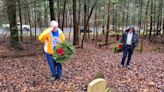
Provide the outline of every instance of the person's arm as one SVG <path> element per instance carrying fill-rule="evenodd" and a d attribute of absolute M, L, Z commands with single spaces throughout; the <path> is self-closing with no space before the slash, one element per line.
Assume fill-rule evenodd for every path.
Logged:
<path fill-rule="evenodd" d="M 125 34 L 124 32 L 121 38 L 120 43 L 124 43 Z"/>
<path fill-rule="evenodd" d="M 61 42 L 64 42 L 65 40 L 65 36 L 63 32 L 62 34 L 61 32 L 60 37 Z"/>
<path fill-rule="evenodd" d="M 139 40 L 139 36 L 140 35 L 136 34 L 136 39 L 137 37 L 136 42 L 136 47 L 138 44 Z"/>
<path fill-rule="evenodd" d="M 39 36 L 39 40 L 42 42 L 43 42 L 48 38 L 48 34 L 50 31 L 49 27 L 48 29 L 47 29 L 40 34 Z"/>

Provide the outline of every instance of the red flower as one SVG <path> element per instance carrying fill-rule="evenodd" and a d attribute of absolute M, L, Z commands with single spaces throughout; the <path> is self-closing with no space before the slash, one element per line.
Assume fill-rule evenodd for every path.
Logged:
<path fill-rule="evenodd" d="M 119 44 L 118 47 L 120 49 L 124 48 L 123 47 L 122 44 Z"/>
<path fill-rule="evenodd" d="M 57 50 L 57 54 L 60 55 L 64 56 L 65 53 L 63 49 L 61 48 L 60 48 Z"/>

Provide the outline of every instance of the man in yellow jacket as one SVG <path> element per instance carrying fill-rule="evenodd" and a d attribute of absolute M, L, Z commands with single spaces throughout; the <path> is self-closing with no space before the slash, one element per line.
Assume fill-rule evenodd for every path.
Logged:
<path fill-rule="evenodd" d="M 62 67 L 61 63 L 56 63 L 54 59 L 53 58 L 54 49 L 55 49 L 59 42 L 60 43 L 61 43 L 65 41 L 65 37 L 62 31 L 60 31 L 62 30 L 58 28 L 58 22 L 54 20 L 52 20 L 50 24 L 50 27 L 45 30 L 40 34 L 39 39 L 40 41 L 44 43 L 44 50 L 46 58 L 50 67 L 51 72 L 52 76 L 50 80 L 52 81 L 58 79 L 60 79 L 62 76 Z"/>

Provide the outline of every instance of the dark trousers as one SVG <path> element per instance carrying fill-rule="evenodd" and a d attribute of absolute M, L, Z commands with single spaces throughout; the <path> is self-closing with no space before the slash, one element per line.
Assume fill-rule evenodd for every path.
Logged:
<path fill-rule="evenodd" d="M 62 75 L 62 67 L 61 63 L 56 63 L 56 62 L 53 58 L 53 56 L 47 53 L 45 53 L 48 63 L 49 64 L 52 76 L 53 77 L 55 77 L 57 74 L 60 78 Z M 57 72 L 56 70 L 57 68 Z"/>
<path fill-rule="evenodd" d="M 128 45 L 126 45 L 123 50 L 123 55 L 122 59 L 121 64 L 124 65 L 127 55 L 128 57 L 127 64 L 125 65 L 129 65 L 131 60 L 131 57 L 133 53 L 134 48 L 132 46 Z"/>

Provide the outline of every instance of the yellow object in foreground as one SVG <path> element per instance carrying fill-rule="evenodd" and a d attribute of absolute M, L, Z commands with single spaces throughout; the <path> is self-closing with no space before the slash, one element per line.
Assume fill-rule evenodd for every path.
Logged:
<path fill-rule="evenodd" d="M 99 78 L 94 80 L 88 84 L 88 88 L 87 92 L 106 92 L 106 87 L 107 83 L 106 80 L 102 79 L 103 78 Z"/>

